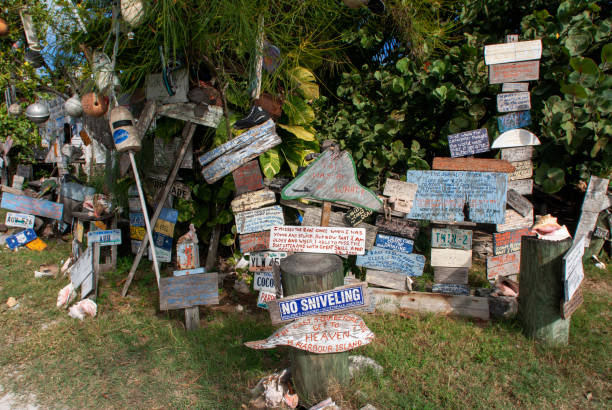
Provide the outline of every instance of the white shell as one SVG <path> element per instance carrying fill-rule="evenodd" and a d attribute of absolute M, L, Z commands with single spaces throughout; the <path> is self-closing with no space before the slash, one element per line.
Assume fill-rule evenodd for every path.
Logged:
<path fill-rule="evenodd" d="M 540 145 L 540 141 L 536 135 L 529 131 L 524 129 L 513 129 L 503 133 L 495 140 L 491 146 L 492 149 L 508 148 L 515 147 L 527 146 L 532 145 Z"/>
<path fill-rule="evenodd" d="M 43 123 L 47 121 L 50 115 L 49 109 L 47 104 L 39 103 L 38 102 L 28 106 L 25 113 L 26 117 L 33 122 L 38 124 Z"/>
<path fill-rule="evenodd" d="M 121 14 L 124 20 L 132 27 L 136 27 L 143 23 L 145 16 L 144 3 L 140 0 L 121 0 Z"/>
<path fill-rule="evenodd" d="M 76 93 L 72 97 L 65 102 L 64 107 L 66 114 L 72 117 L 80 117 L 83 112 L 82 105 L 80 99 Z"/>
<path fill-rule="evenodd" d="M 10 105 L 8 109 L 9 114 L 16 116 L 18 116 L 22 114 L 23 110 L 20 104 L 14 103 Z"/>

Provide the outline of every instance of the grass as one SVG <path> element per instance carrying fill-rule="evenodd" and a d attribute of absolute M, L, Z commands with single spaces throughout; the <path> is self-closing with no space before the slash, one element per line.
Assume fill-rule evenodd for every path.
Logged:
<path fill-rule="evenodd" d="M 274 331 L 266 313 L 254 308 L 254 297 L 242 313 L 201 308 L 202 329 L 185 333 L 180 312 L 160 313 L 153 273 L 135 280 L 128 298 L 120 298 L 121 282 L 130 266 L 130 258 L 120 259 L 117 271 L 107 274 L 101 282 L 98 317 L 79 322 L 54 306 L 57 293 L 68 282 L 66 278 L 34 279 L 33 271 L 42 263 L 58 263 L 70 253 L 70 245 L 48 240 L 49 248 L 42 252 L 23 250 L 13 253 L 3 249 L 0 254 L 0 383 L 6 389 L 35 394 L 38 402 L 43 408 L 239 408 L 250 400 L 249 391 L 261 377 L 289 365 L 287 348 L 257 351 L 246 348 L 242 342 L 266 338 Z M 517 321 L 485 322 L 418 314 L 386 315 L 365 315 L 364 319 L 377 336 L 374 343 L 353 352 L 371 357 L 384 367 L 382 375 L 367 371 L 358 375 L 348 387 L 333 394 L 336 401 L 348 408 L 358 408 L 369 402 L 378 408 L 608 408 L 612 405 L 612 324 L 612 276 L 587 262 L 584 305 L 573 315 L 569 347 L 550 348 L 525 338 Z M 10 311 L 4 303 L 11 295 L 19 301 L 19 308 Z M 225 293 L 224 300 L 236 298 Z"/>

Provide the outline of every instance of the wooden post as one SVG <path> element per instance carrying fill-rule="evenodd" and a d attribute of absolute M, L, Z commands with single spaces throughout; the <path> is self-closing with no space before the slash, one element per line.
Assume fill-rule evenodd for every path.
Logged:
<path fill-rule="evenodd" d="M 564 345 L 568 344 L 570 321 L 561 318 L 559 306 L 564 297 L 564 285 L 562 280 L 563 268 L 563 256 L 570 247 L 573 240 L 553 241 L 541 240 L 534 237 L 522 236 L 521 251 L 519 294 L 519 312 L 525 335 L 531 338 L 543 341 L 551 345 Z"/>
<path fill-rule="evenodd" d="M 185 310 L 185 320 L 186 330 L 191 331 L 199 329 L 199 324 L 200 320 L 199 315 L 199 309 L 198 305 L 193 307 L 187 308 Z"/>
<path fill-rule="evenodd" d="M 290 349 L 291 371 L 293 382 L 298 392 L 301 403 L 315 403 L 327 397 L 329 388 L 335 383 L 345 385 L 348 381 L 349 376 L 348 365 L 348 352 L 320 354 L 312 353 L 298 349 Z M 281 260 L 282 283 L 285 296 L 310 292 L 320 292 L 344 285 L 343 261 L 338 255 L 326 254 L 296 253 Z"/>
<path fill-rule="evenodd" d="M 324 201 L 323 204 L 321 216 L 321 221 L 320 226 L 325 227 L 329 226 L 329 224 L 331 213 L 331 202 Z"/>

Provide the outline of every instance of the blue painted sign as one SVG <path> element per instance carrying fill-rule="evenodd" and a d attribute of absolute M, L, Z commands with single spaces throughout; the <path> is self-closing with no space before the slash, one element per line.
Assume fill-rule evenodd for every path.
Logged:
<path fill-rule="evenodd" d="M 35 232 L 32 228 L 28 228 L 23 231 L 18 233 L 14 235 L 8 236 L 5 240 L 10 249 L 13 250 L 30 242 L 37 238 L 37 236 Z"/>
<path fill-rule="evenodd" d="M 25 196 L 15 195 L 7 192 L 3 192 L 0 207 L 17 212 L 39 216 L 58 220 L 62 220 L 63 204 L 53 202 L 41 199 L 38 199 Z"/>
<path fill-rule="evenodd" d="M 462 171 L 426 171 L 408 170 L 407 175 L 407 181 L 419 185 L 410 213 L 406 214 L 406 218 L 442 221 L 464 221 L 467 217 L 471 222 L 498 224 L 504 224 L 508 178 L 507 173 Z"/>
<path fill-rule="evenodd" d="M 197 274 L 206 273 L 206 269 L 202 267 L 198 267 L 200 268 L 187 269 L 174 271 L 173 274 L 174 277 L 181 276 Z"/>
<path fill-rule="evenodd" d="M 503 133 L 509 130 L 525 127 L 531 125 L 531 115 L 529 109 L 524 111 L 512 112 L 508 114 L 498 117 L 498 128 L 500 133 Z"/>
<path fill-rule="evenodd" d="M 474 130 L 448 135 L 449 148 L 451 153 L 451 157 L 459 157 L 471 155 L 478 153 L 490 151 L 488 134 L 486 128 Z"/>
<path fill-rule="evenodd" d="M 377 234 L 375 246 L 386 249 L 400 251 L 400 252 L 411 253 L 413 249 L 414 242 L 413 240 L 400 237 L 383 234 Z"/>
<path fill-rule="evenodd" d="M 172 277 L 162 277 L 160 280 L 160 310 L 178 309 L 182 309 L 202 305 L 219 304 L 218 287 L 218 273 L 205 273 L 203 274 L 194 274 Z"/>
<path fill-rule="evenodd" d="M 453 295 L 463 295 L 470 296 L 470 289 L 468 285 L 456 284 L 434 284 L 432 287 L 432 293 L 439 293 Z"/>
<path fill-rule="evenodd" d="M 374 246 L 363 255 L 357 255 L 356 265 L 389 272 L 401 273 L 410 276 L 422 276 L 425 262 L 425 256 L 418 254 L 409 253 L 386 249 Z"/>
<path fill-rule="evenodd" d="M 102 246 L 108 246 L 119 245 L 122 243 L 121 230 L 119 229 L 112 230 L 103 230 L 89 231 L 87 234 L 88 245 L 97 242 Z"/>

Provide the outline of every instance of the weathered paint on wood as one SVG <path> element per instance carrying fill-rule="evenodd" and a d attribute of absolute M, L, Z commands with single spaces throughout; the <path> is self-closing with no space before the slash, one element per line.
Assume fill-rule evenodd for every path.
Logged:
<path fill-rule="evenodd" d="M 528 110 L 531 108 L 530 93 L 528 92 L 519 92 L 515 93 L 503 93 L 497 95 L 497 106 L 498 112 L 508 112 Z M 496 148 L 493 145 L 492 148 Z"/>
<path fill-rule="evenodd" d="M 505 148 L 501 149 L 501 158 L 510 162 L 513 162 L 529 160 L 533 158 L 535 153 L 534 151 L 534 147 L 530 145 L 526 146 L 523 146 L 511 148 Z"/>
<path fill-rule="evenodd" d="M 203 274 L 196 274 L 173 277 L 162 277 L 160 280 L 160 286 L 159 293 L 161 310 L 180 309 L 203 305 L 211 305 L 219 303 L 218 288 L 218 273 L 205 273 Z"/>
<path fill-rule="evenodd" d="M 174 197 L 181 198 L 187 200 L 191 200 L 191 191 L 188 185 L 185 184 L 177 181 L 173 183 L 170 192 L 170 194 L 176 196 Z"/>
<path fill-rule="evenodd" d="M 365 245 L 366 233 L 364 228 L 319 227 L 299 226 L 275 226 L 271 229 L 270 236 L 270 249 L 278 251 L 293 252 L 328 253 L 330 254 L 349 255 L 360 255 L 365 253 Z"/>
<path fill-rule="evenodd" d="M 478 153 L 490 151 L 488 133 L 486 128 L 481 129 L 474 130 L 448 135 L 449 148 L 451 153 L 451 157 L 459 157 L 471 155 Z"/>
<path fill-rule="evenodd" d="M 407 170 L 407 181 L 419 185 L 411 212 L 406 215 L 407 218 L 446 221 L 465 221 L 464 208 L 467 201 L 469 208 L 469 220 L 473 222 L 486 223 L 499 223 L 503 222 L 506 201 L 507 181 L 507 174 L 503 173 L 459 171 L 425 171 Z"/>
<path fill-rule="evenodd" d="M 254 349 L 268 349 L 280 346 L 288 346 L 313 353 L 334 353 L 345 352 L 370 343 L 376 337 L 359 316 L 352 314 L 344 314 L 342 315 L 326 315 L 301 318 L 279 329 L 266 339 L 252 342 L 246 342 L 245 346 Z"/>
<path fill-rule="evenodd" d="M 571 300 L 567 302 L 565 301 L 561 301 L 561 317 L 566 320 L 570 318 L 573 313 L 582 305 L 584 301 L 583 296 L 582 289 L 583 288 L 579 287 Z"/>
<path fill-rule="evenodd" d="M 563 266 L 564 298 L 565 302 L 569 302 L 574 296 L 581 284 L 584 278 L 584 273 L 582 260 L 584 255 L 585 247 L 585 238 L 583 235 L 579 240 L 574 242 L 563 258 Z"/>
<path fill-rule="evenodd" d="M 5 209 L 22 213 L 34 215 L 58 220 L 62 220 L 63 208 L 63 204 L 53 202 L 42 199 L 31 198 L 31 197 L 15 195 L 5 191 L 2 195 L 2 199 L 0 206 Z"/>
<path fill-rule="evenodd" d="M 472 230 L 468 230 L 452 228 L 432 228 L 432 237 L 431 244 L 432 248 L 446 248 L 467 250 L 472 249 L 472 236 L 473 232 Z"/>
<path fill-rule="evenodd" d="M 468 276 L 469 268 L 465 267 L 434 267 L 434 283 L 453 284 L 468 285 Z"/>
<path fill-rule="evenodd" d="M 581 213 L 580 217 L 576 231 L 574 235 L 574 240 L 578 240 L 582 237 L 585 237 L 585 246 L 589 246 L 591 237 L 596 225 L 598 218 L 599 212 L 593 212 L 585 211 Z"/>
<path fill-rule="evenodd" d="M 231 201 L 231 206 L 234 213 L 242 212 L 252 210 L 263 207 L 267 205 L 274 204 L 276 201 L 275 193 L 268 189 L 263 189 L 256 191 L 246 192 L 238 196 Z"/>
<path fill-rule="evenodd" d="M 531 195 L 533 192 L 533 179 L 524 179 L 521 180 L 508 181 L 508 190 L 513 190 L 522 195 Z"/>
<path fill-rule="evenodd" d="M 517 82 L 513 83 L 503 83 L 502 86 L 502 92 L 524 92 L 529 90 L 529 83 L 525 82 Z"/>
<path fill-rule="evenodd" d="M 515 253 L 504 254 L 497 256 L 489 256 L 486 261 L 487 273 L 487 279 L 491 281 L 500 276 L 506 276 L 516 274 L 520 272 L 520 252 L 513 252 Z"/>
<path fill-rule="evenodd" d="M 472 250 L 456 249 L 449 249 L 431 248 L 431 266 L 436 267 L 470 267 L 472 263 Z"/>
<path fill-rule="evenodd" d="M 468 285 L 456 284 L 445 284 L 437 283 L 432 285 L 432 293 L 438 293 L 450 295 L 463 295 L 470 296 L 470 289 Z"/>
<path fill-rule="evenodd" d="M 583 202 L 581 212 L 600 212 L 602 209 L 602 204 L 608 200 L 607 190 L 609 185 L 609 180 L 607 179 L 591 176 Z"/>
<path fill-rule="evenodd" d="M 505 215 L 505 222 L 502 224 L 496 224 L 496 232 L 503 232 L 522 229 L 523 228 L 529 228 L 533 226 L 534 220 L 534 213 L 533 209 L 525 216 L 520 215 L 519 213 L 512 209 L 507 209 Z"/>
<path fill-rule="evenodd" d="M 288 256 L 288 252 L 276 252 L 267 251 L 263 252 L 254 252 L 250 254 L 249 261 L 249 271 L 253 272 L 264 271 L 272 272 L 272 264 L 276 263 L 280 264 L 281 259 L 283 259 Z"/>
<path fill-rule="evenodd" d="M 489 66 L 489 84 L 494 84 L 515 82 L 539 80 L 539 60 L 532 61 L 528 61 L 512 63 L 494 64 Z"/>
<path fill-rule="evenodd" d="M 154 137 L 154 166 L 168 170 L 175 164 L 177 156 L 183 144 L 183 138 L 175 138 L 167 142 L 163 139 L 159 137 Z M 190 142 L 187 147 L 184 157 L 179 166 L 180 168 L 193 169 L 193 144 Z M 165 184 L 165 178 L 163 178 L 164 186 Z"/>
<path fill-rule="evenodd" d="M 5 241 L 7 246 L 12 250 L 25 245 L 37 238 L 35 231 L 31 227 L 13 235 L 6 237 Z"/>
<path fill-rule="evenodd" d="M 206 273 L 206 269 L 202 267 L 196 267 L 198 268 L 183 269 L 177 270 L 173 272 L 173 276 L 175 277 L 189 275 Z"/>
<path fill-rule="evenodd" d="M 239 195 L 245 193 L 245 192 L 256 191 L 264 188 L 262 175 L 258 160 L 252 160 L 233 171 L 232 174 L 236 189 L 236 194 Z"/>
<path fill-rule="evenodd" d="M 536 40 L 488 45 L 485 46 L 484 55 L 485 53 L 485 64 L 488 65 L 499 64 L 540 59 L 542 54 L 542 43 L 540 39 Z"/>
<path fill-rule="evenodd" d="M 192 103 L 174 103 L 170 104 L 165 104 L 158 107 L 157 112 L 158 115 L 177 119 L 184 121 L 202 125 L 213 128 L 217 128 L 223 115 L 223 111 L 221 107 L 210 105 L 207 106 L 207 110 L 200 115 L 195 115 L 196 104 Z"/>
<path fill-rule="evenodd" d="M 279 205 L 241 212 L 235 214 L 235 221 L 238 233 L 243 234 L 262 231 L 269 230 L 276 225 L 284 225 L 284 221 L 283 210 Z"/>
<path fill-rule="evenodd" d="M 383 194 L 384 195 L 389 197 L 392 204 L 393 209 L 397 211 L 406 213 L 410 211 L 416 192 L 418 186 L 415 184 L 409 183 L 389 178 L 387 178 Z"/>
<path fill-rule="evenodd" d="M 408 239 L 401 237 L 383 234 L 378 234 L 376 237 L 376 247 L 392 250 L 408 253 L 411 253 L 413 249 L 414 241 L 410 239 Z"/>
<path fill-rule="evenodd" d="M 6 227 L 30 228 L 34 228 L 34 223 L 35 217 L 32 215 L 20 213 L 7 212 L 5 222 Z"/>
<path fill-rule="evenodd" d="M 533 163 L 530 159 L 525 161 L 520 161 L 510 163 L 515 167 L 515 171 L 509 175 L 509 181 L 515 180 L 531 178 L 533 175 Z"/>
<path fill-rule="evenodd" d="M 371 215 L 374 213 L 372 211 L 364 208 L 355 207 L 350 209 L 344 216 L 344 220 L 347 225 L 352 227 L 356 226 L 362 222 Z"/>
<path fill-rule="evenodd" d="M 145 76 L 145 91 L 147 100 L 153 100 L 165 103 L 180 103 L 188 101 L 187 95 L 189 84 L 189 77 L 187 69 L 181 69 L 173 73 L 173 80 L 174 95 L 169 95 L 164 82 L 162 73 L 150 73 Z"/>
<path fill-rule="evenodd" d="M 276 324 L 296 319 L 307 316 L 314 316 L 326 313 L 338 313 L 350 310 L 354 310 L 368 306 L 367 295 L 366 291 L 368 283 L 362 282 L 361 283 L 337 287 L 331 290 L 315 293 L 307 293 L 294 295 L 268 302 L 268 309 L 271 318 L 272 324 Z"/>
<path fill-rule="evenodd" d="M 94 289 L 95 287 L 95 274 L 91 274 L 82 282 L 81 287 L 81 300 L 85 299 Z"/>
<path fill-rule="evenodd" d="M 521 216 L 528 216 L 530 212 L 532 212 L 533 208 L 533 204 L 528 200 L 513 189 L 509 189 L 507 195 L 507 201 L 508 205 L 518 212 Z"/>
<path fill-rule="evenodd" d="M 358 255 L 356 261 L 356 265 L 373 269 L 404 274 L 410 276 L 422 276 L 426 258 L 422 255 L 397 251 L 382 248 L 375 246 L 363 255 Z"/>
<path fill-rule="evenodd" d="M 276 283 L 274 279 L 273 271 L 258 271 L 254 272 L 253 285 L 253 289 L 256 290 L 263 291 L 275 294 L 276 290 Z"/>
<path fill-rule="evenodd" d="M 101 246 L 107 246 L 120 245 L 122 242 L 121 229 L 114 229 L 112 230 L 103 230 L 89 231 L 87 234 L 88 245 L 98 242 Z"/>
<path fill-rule="evenodd" d="M 522 229 L 493 234 L 493 252 L 495 256 L 509 253 L 520 252 L 521 246 L 521 241 L 523 236 L 533 236 L 535 233 L 530 230 L 530 228 L 524 228 Z"/>
<path fill-rule="evenodd" d="M 387 219 L 382 215 L 378 215 L 375 223 L 379 232 L 407 238 L 413 240 L 417 238 L 419 231 L 419 227 L 418 222 L 404 219 L 394 218 Z"/>
<path fill-rule="evenodd" d="M 406 282 L 410 280 L 407 275 L 400 273 L 383 271 L 371 269 L 367 269 L 366 278 L 366 282 L 370 285 L 378 286 L 386 288 L 394 289 L 404 291 L 410 290 Z"/>
<path fill-rule="evenodd" d="M 321 208 L 315 207 L 308 207 L 304 212 L 302 223 L 302 226 L 321 226 L 321 216 L 322 212 Z M 366 231 L 365 249 L 370 249 L 375 243 L 378 228 L 372 225 L 362 222 L 355 227 L 360 228 L 364 228 Z M 328 226 L 337 227 L 350 227 L 345 221 L 344 214 L 340 212 L 331 212 L 329 217 Z"/>
<path fill-rule="evenodd" d="M 350 154 L 345 151 L 339 153 L 328 149 L 320 155 L 301 173 L 283 189 L 281 194 L 283 199 L 311 198 L 329 202 L 338 202 L 368 209 L 374 211 L 382 210 L 382 201 L 370 190 L 361 185 L 357 179 L 355 164 Z"/>
<path fill-rule="evenodd" d="M 526 127 L 531 124 L 531 115 L 529 109 L 524 111 L 512 112 L 504 115 L 497 118 L 499 132 L 502 133 L 514 129 Z"/>
<path fill-rule="evenodd" d="M 199 249 L 198 242 L 188 241 L 177 243 L 177 267 L 182 270 L 189 269 L 194 269 L 200 266 Z"/>
<path fill-rule="evenodd" d="M 275 192 L 280 193 L 282 190 L 291 180 L 290 178 L 278 177 L 270 179 L 268 178 L 264 178 L 263 182 L 265 186 Z"/>
<path fill-rule="evenodd" d="M 257 307 L 268 310 L 268 302 L 269 302 L 276 299 L 276 294 L 272 292 L 268 292 L 263 290 L 260 290 L 258 296 L 257 303 Z"/>
<path fill-rule="evenodd" d="M 72 284 L 75 289 L 78 288 L 87 277 L 93 274 L 93 246 L 90 246 L 81 254 L 70 270 L 70 279 Z"/>
<path fill-rule="evenodd" d="M 80 202 L 84 201 L 86 196 L 90 196 L 95 194 L 96 192 L 95 188 L 86 186 L 73 182 L 63 182 L 60 188 L 60 192 L 62 196 Z"/>
<path fill-rule="evenodd" d="M 458 158 L 434 157 L 432 165 L 432 170 L 463 171 L 490 172 L 514 173 L 515 167 L 507 161 L 498 159 L 470 158 Z"/>
<path fill-rule="evenodd" d="M 536 135 L 529 131 L 524 129 L 512 129 L 501 134 L 492 144 L 492 148 L 496 149 L 499 148 L 504 148 L 517 147 L 529 145 L 540 145 L 540 142 Z"/>
<path fill-rule="evenodd" d="M 270 243 L 270 231 L 265 231 L 261 232 L 257 232 L 241 235 L 239 236 L 240 248 L 240 253 L 247 253 L 269 249 Z"/>

